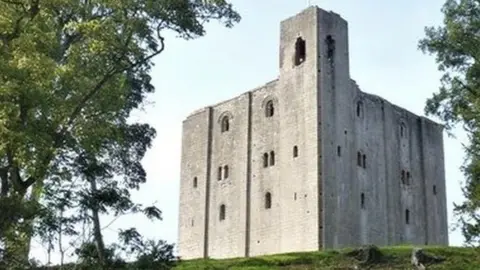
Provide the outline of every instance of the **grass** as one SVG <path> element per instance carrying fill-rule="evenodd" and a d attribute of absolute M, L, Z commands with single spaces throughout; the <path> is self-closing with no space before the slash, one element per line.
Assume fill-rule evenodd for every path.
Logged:
<path fill-rule="evenodd" d="M 346 253 L 352 249 L 297 253 L 293 253 L 246 258 L 226 259 L 221 260 L 207 259 L 203 259 L 184 261 L 177 265 L 175 269 L 180 270 L 225 269 L 234 270 L 238 269 L 242 270 L 285 269 L 295 270 L 306 269 L 352 269 L 356 266 L 360 269 L 414 269 L 410 262 L 412 247 L 408 246 L 401 246 L 397 247 L 391 247 L 379 248 L 386 259 L 382 262 L 361 266 L 359 261 L 346 255 Z M 453 269 L 466 270 L 471 269 L 480 270 L 480 249 L 456 247 L 425 247 L 424 250 L 427 254 L 444 257 L 446 259 L 443 263 L 427 266 L 427 269 Z"/>

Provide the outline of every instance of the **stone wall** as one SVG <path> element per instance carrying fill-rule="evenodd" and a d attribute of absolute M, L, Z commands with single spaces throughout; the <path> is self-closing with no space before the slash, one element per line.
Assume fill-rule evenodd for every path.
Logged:
<path fill-rule="evenodd" d="M 209 166 L 208 161 L 209 127 L 210 109 L 205 109 L 192 115 L 183 123 L 182 142 L 180 195 L 179 224 L 179 228 L 178 253 L 188 258 L 196 258 L 204 256 L 205 239 L 206 198 L 209 176 L 208 172 Z M 196 178 L 196 186 L 194 184 Z"/>
<path fill-rule="evenodd" d="M 277 79 L 242 95 L 196 112 L 184 120 L 183 127 L 179 231 L 179 254 L 185 259 L 201 257 L 225 258 L 354 246 L 365 244 L 390 245 L 407 243 L 422 244 L 448 244 L 442 127 L 436 123 L 415 115 L 376 96 L 363 93 L 349 76 L 348 23 L 337 14 L 312 7 L 280 23 L 280 73 Z"/>

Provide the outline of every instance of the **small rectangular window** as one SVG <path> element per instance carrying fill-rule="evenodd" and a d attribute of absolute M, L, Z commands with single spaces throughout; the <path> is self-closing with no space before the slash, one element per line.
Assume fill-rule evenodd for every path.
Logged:
<path fill-rule="evenodd" d="M 275 165 L 275 155 L 274 151 L 271 151 L 270 154 L 270 164 L 268 165 L 273 166 Z"/>
<path fill-rule="evenodd" d="M 224 170 L 224 174 L 223 178 L 226 179 L 229 177 L 229 169 L 228 165 L 225 165 L 223 169 Z"/>
<path fill-rule="evenodd" d="M 361 209 L 365 209 L 365 197 L 364 193 L 361 193 Z"/>
<path fill-rule="evenodd" d="M 221 221 L 225 220 L 226 214 L 226 207 L 223 203 L 220 207 L 219 220 Z"/>
<path fill-rule="evenodd" d="M 265 209 L 270 209 L 271 207 L 272 201 L 271 201 L 272 199 L 270 191 L 269 193 L 268 191 L 265 195 Z"/>

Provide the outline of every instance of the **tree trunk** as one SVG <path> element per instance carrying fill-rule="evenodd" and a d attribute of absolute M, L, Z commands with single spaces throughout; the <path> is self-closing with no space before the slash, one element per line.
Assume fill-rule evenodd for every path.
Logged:
<path fill-rule="evenodd" d="M 65 251 L 63 247 L 63 225 L 62 227 L 63 223 L 61 222 L 60 221 L 58 232 L 58 246 L 60 254 L 60 266 L 63 266 L 64 264 L 64 257 Z M 60 213 L 60 217 L 63 221 L 63 210 L 62 209 Z"/>
<path fill-rule="evenodd" d="M 105 247 L 102 234 L 101 232 L 101 228 L 99 215 L 97 203 L 96 205 L 95 203 L 91 210 L 92 212 L 93 229 L 94 237 L 94 241 L 96 246 L 99 262 L 102 266 L 106 266 L 106 262 Z M 96 181 L 95 179 L 91 179 L 90 182 L 90 186 L 92 194 L 95 194 L 97 190 Z"/>

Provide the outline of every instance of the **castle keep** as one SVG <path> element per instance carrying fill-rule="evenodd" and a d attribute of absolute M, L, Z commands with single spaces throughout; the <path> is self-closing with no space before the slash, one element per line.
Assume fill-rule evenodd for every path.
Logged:
<path fill-rule="evenodd" d="M 422 245 L 448 245 L 447 217 L 442 126 L 390 103 L 380 97 L 362 92 L 349 75 L 348 23 L 338 15 L 315 7 L 309 7 L 298 14 L 281 22 L 279 74 L 278 78 L 242 95 L 192 113 L 183 123 L 178 254 L 184 259 L 205 257 L 218 258 L 235 257 L 358 246 L 363 244 L 394 245 L 408 243 Z"/>

